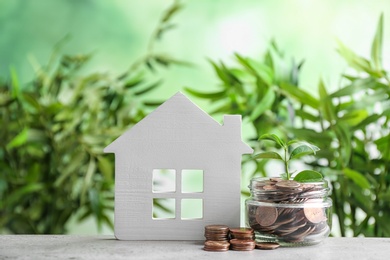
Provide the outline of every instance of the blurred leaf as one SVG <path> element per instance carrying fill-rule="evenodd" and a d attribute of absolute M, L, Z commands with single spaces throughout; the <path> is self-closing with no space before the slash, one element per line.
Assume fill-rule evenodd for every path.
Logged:
<path fill-rule="evenodd" d="M 7 144 L 6 148 L 9 150 L 19 147 L 25 144 L 27 140 L 28 134 L 28 130 L 29 129 L 25 128 L 17 135 Z"/>
<path fill-rule="evenodd" d="M 134 93 L 135 96 L 139 96 L 147 93 L 159 86 L 162 82 L 161 80 L 158 81 L 150 85 L 145 88 Z"/>
<path fill-rule="evenodd" d="M 355 183 L 360 187 L 363 189 L 370 189 L 371 186 L 367 179 L 364 176 L 364 175 L 357 171 L 353 170 L 349 168 L 344 168 L 343 171 L 344 174 Z"/>
<path fill-rule="evenodd" d="M 370 62 L 366 59 L 357 55 L 340 41 L 338 41 L 338 51 L 343 58 L 347 61 L 350 66 L 358 71 L 366 72 L 367 73 L 371 75 L 377 75 L 376 71 L 372 69 Z"/>
<path fill-rule="evenodd" d="M 257 154 L 253 156 L 253 159 L 276 159 L 283 160 L 283 159 L 278 153 L 274 152 L 270 151 L 272 152 L 264 152 Z"/>
<path fill-rule="evenodd" d="M 249 58 L 245 58 L 240 55 L 237 53 L 235 53 L 235 56 L 240 64 L 245 68 L 254 76 L 261 79 L 266 85 L 271 85 L 273 81 L 274 76 L 272 71 L 269 67 L 265 65 L 255 61 Z"/>
<path fill-rule="evenodd" d="M 319 120 L 318 116 L 316 116 L 307 112 L 302 109 L 301 110 L 297 110 L 295 111 L 295 115 L 298 116 L 304 120 L 308 120 L 312 122 L 318 122 Z"/>
<path fill-rule="evenodd" d="M 32 183 L 11 192 L 9 196 L 5 197 L 4 204 L 5 205 L 13 205 L 17 202 L 27 198 L 29 197 L 26 195 L 33 193 L 38 192 L 44 189 L 44 185 L 41 183 Z"/>
<path fill-rule="evenodd" d="M 18 98 L 20 95 L 20 86 L 18 78 L 16 71 L 12 66 L 10 70 L 11 71 L 12 89 L 12 98 Z"/>
<path fill-rule="evenodd" d="M 132 88 L 136 86 L 137 86 L 144 81 L 144 73 L 140 72 L 142 73 L 139 73 L 130 79 L 125 82 L 124 87 L 127 88 Z"/>
<path fill-rule="evenodd" d="M 345 113 L 345 114 L 339 119 L 343 121 L 347 124 L 353 126 L 357 125 L 367 118 L 368 114 L 367 110 L 361 109 L 360 110 L 356 110 Z"/>
<path fill-rule="evenodd" d="M 354 94 L 360 92 L 358 91 L 369 89 L 375 86 L 376 82 L 374 79 L 369 77 L 370 78 L 358 79 L 354 80 L 351 84 L 342 88 L 335 92 L 330 95 L 329 96 L 333 98 L 345 96 L 351 96 Z"/>
<path fill-rule="evenodd" d="M 216 92 L 208 93 L 200 92 L 196 90 L 188 88 L 184 88 L 186 92 L 187 92 L 192 95 L 196 97 L 207 99 L 216 100 L 216 99 L 220 99 L 226 96 L 226 91 L 224 90 Z"/>
<path fill-rule="evenodd" d="M 313 108 L 318 109 L 319 103 L 319 101 L 311 95 L 305 91 L 300 89 L 297 87 L 287 83 L 282 83 L 280 86 L 283 91 L 286 95 L 295 99 L 302 104 L 307 105 Z"/>
<path fill-rule="evenodd" d="M 383 28 L 383 12 L 380 16 L 378 23 L 377 28 L 373 42 L 371 48 L 371 58 L 373 66 L 379 72 L 382 68 L 382 56 Z"/>
<path fill-rule="evenodd" d="M 261 116 L 264 112 L 271 108 L 275 100 L 275 93 L 273 89 L 271 88 L 269 88 L 262 99 L 261 100 L 256 106 L 253 111 L 250 117 L 251 122 Z"/>
<path fill-rule="evenodd" d="M 98 159 L 98 166 L 99 170 L 103 173 L 104 176 L 107 180 L 112 181 L 114 172 L 113 171 L 114 168 L 110 161 L 106 158 L 102 156 L 99 156 Z"/>
<path fill-rule="evenodd" d="M 332 102 L 331 98 L 328 95 L 324 84 L 322 80 L 320 80 L 319 85 L 319 93 L 321 104 L 321 106 L 324 118 L 330 122 L 333 123 L 336 117 L 335 114 L 335 109 Z"/>
<path fill-rule="evenodd" d="M 167 22 L 168 21 L 172 18 L 174 14 L 178 13 L 183 7 L 183 5 L 177 0 L 175 0 L 173 4 L 170 6 L 161 19 L 163 23 Z"/>

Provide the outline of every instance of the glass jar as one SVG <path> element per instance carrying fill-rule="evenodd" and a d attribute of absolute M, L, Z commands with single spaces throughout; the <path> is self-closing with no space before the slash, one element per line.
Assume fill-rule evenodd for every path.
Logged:
<path fill-rule="evenodd" d="M 249 188 L 251 192 L 251 197 L 246 200 L 246 225 L 254 229 L 257 242 L 276 242 L 283 246 L 300 246 L 316 244 L 322 241 L 330 234 L 331 226 L 331 214 L 332 200 L 328 197 L 330 189 L 327 181 L 308 183 L 301 183 L 291 180 L 287 181 L 279 178 L 255 178 L 250 181 Z"/>

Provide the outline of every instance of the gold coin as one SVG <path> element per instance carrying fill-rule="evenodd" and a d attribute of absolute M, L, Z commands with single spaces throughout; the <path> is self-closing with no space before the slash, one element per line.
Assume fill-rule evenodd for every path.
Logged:
<path fill-rule="evenodd" d="M 263 206 L 259 206 L 256 211 L 256 220 L 261 226 L 266 227 L 271 225 L 274 224 L 278 216 L 278 212 L 276 207 Z"/>

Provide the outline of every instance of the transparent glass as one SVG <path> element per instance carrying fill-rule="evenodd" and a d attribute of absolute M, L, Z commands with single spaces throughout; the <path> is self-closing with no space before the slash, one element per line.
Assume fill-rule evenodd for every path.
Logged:
<path fill-rule="evenodd" d="M 251 197 L 246 200 L 246 225 L 254 229 L 257 242 L 276 242 L 283 246 L 299 246 L 310 245 L 319 243 L 329 236 L 331 228 L 331 215 L 332 201 L 329 197 L 329 189 L 327 181 L 308 183 L 286 182 L 276 178 L 253 178 L 249 186 L 251 193 Z"/>

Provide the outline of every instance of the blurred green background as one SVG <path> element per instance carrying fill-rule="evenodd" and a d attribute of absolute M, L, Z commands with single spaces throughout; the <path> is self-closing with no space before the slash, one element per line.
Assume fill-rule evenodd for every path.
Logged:
<path fill-rule="evenodd" d="M 305 60 L 299 75 L 299 86 L 317 97 L 318 82 L 321 77 L 329 91 L 339 89 L 343 73 L 349 73 L 351 69 L 345 60 L 337 54 L 337 39 L 363 57 L 370 58 L 370 48 L 380 14 L 384 14 L 384 24 L 385 32 L 390 28 L 390 6 L 387 0 L 338 1 L 334 0 L 320 1 L 298 0 L 294 1 L 270 0 L 259 1 L 255 0 L 182 0 L 183 8 L 169 19 L 169 24 L 176 25 L 165 33 L 161 40 L 154 42 L 153 49 L 176 60 L 185 62 L 187 64 L 172 64 L 168 67 L 157 66 L 153 72 L 148 71 L 153 77 L 162 80 L 161 86 L 145 94 L 141 98 L 156 101 L 163 101 L 185 87 L 206 92 L 215 91 L 220 84 L 208 59 L 215 61 L 222 60 L 227 66 L 235 64 L 234 53 L 258 59 L 266 52 L 272 39 L 276 41 L 280 50 L 285 53 L 285 60 Z M 174 1 L 154 0 L 131 1 L 53 0 L 34 1 L 30 0 L 0 0 L 0 76 L 4 82 L 12 81 L 11 71 L 16 75 L 21 86 L 28 86 L 51 58 L 55 47 L 59 42 L 64 42 L 58 50 L 59 54 L 76 55 L 92 54 L 92 58 L 82 69 L 82 74 L 86 75 L 97 72 L 119 78 L 133 64 L 147 53 L 151 38 L 164 13 Z M 98 231 L 93 218 L 87 217 L 79 224 L 74 217 L 67 224 L 68 233 L 88 234 L 101 233 L 111 234 L 112 230 L 105 225 Z M 390 68 L 390 49 L 383 45 L 383 68 Z M 206 100 L 193 98 L 206 112 L 210 109 Z M 383 33 L 383 43 L 390 42 L 390 34 Z"/>
<path fill-rule="evenodd" d="M 185 60 L 195 64 L 194 68 L 177 66 L 159 73 L 164 73 L 164 87 L 153 93 L 157 96 L 168 97 L 184 86 L 190 85 L 202 89 L 212 88 L 215 83 L 212 72 L 206 58 L 229 61 L 234 51 L 244 55 L 257 57 L 265 51 L 270 40 L 274 38 L 287 55 L 306 60 L 301 73 L 301 85 L 308 89 L 314 88 L 320 75 L 331 86 L 335 87 L 346 67 L 345 63 L 336 53 L 336 39 L 339 39 L 352 49 L 364 56 L 369 56 L 369 47 L 379 15 L 383 12 L 386 18 L 390 9 L 389 2 L 385 0 L 339 1 L 335 0 L 319 1 L 298 0 L 294 1 L 276 0 L 245 0 L 241 1 L 229 0 L 188 0 L 182 1 L 185 6 L 172 21 L 178 26 L 168 33 L 158 47 L 163 52 L 169 53 L 178 59 Z M 78 54 L 94 53 L 94 57 L 89 66 L 90 70 L 107 71 L 116 75 L 125 70 L 133 60 L 145 51 L 149 38 L 160 18 L 163 11 L 172 2 L 168 0 L 120 1 L 102 1 L 72 0 L 66 1 L 0 0 L 1 33 L 0 44 L 0 72 L 2 77 L 8 77 L 10 66 L 14 66 L 23 82 L 27 82 L 34 74 L 33 63 L 46 64 L 54 45 L 67 35 L 71 37 L 61 50 L 65 53 Z M 385 28 L 390 28 L 390 19 L 385 19 Z M 389 57 L 389 48 L 384 48 L 384 57 Z M 384 35 L 384 42 L 389 42 L 390 34 Z M 390 62 L 384 59 L 385 65 Z"/>

